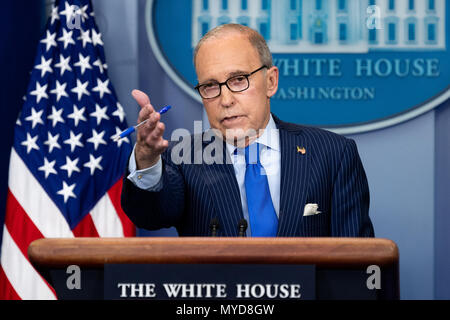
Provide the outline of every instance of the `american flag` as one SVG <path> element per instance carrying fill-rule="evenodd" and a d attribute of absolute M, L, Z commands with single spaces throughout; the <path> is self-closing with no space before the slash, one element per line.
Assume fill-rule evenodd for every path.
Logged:
<path fill-rule="evenodd" d="M 11 151 L 6 212 L 1 252 L 0 285 L 0 299 L 56 299 L 55 292 L 36 271 L 28 260 L 27 250 L 30 243 L 38 238 L 71 237 L 119 237 L 135 235 L 135 228 L 122 210 L 120 204 L 121 180 L 131 148 L 128 138 L 115 142 L 110 138 L 127 127 L 124 111 L 117 98 L 107 73 L 102 37 L 95 23 L 91 0 L 67 0 L 55 2 L 39 45 L 24 104 L 16 124 L 14 143 Z"/>

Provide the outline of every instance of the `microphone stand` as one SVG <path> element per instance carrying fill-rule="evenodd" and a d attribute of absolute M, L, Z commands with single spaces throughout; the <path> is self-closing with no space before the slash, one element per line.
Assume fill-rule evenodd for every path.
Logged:
<path fill-rule="evenodd" d="M 248 224 L 246 220 L 245 219 L 241 219 L 238 224 L 239 235 L 237 236 L 241 237 L 245 237 L 246 235 L 246 233 L 245 233 L 248 226 Z"/>
<path fill-rule="evenodd" d="M 219 223 L 217 218 L 213 218 L 210 223 L 211 237 L 216 237 L 217 235 L 217 231 L 219 227 Z"/>

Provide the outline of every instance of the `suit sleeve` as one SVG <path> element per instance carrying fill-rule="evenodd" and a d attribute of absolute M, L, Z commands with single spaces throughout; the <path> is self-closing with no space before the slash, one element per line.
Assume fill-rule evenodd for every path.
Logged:
<path fill-rule="evenodd" d="M 138 188 L 127 178 L 129 172 L 126 173 L 123 180 L 123 185 L 121 199 L 121 204 L 124 211 L 130 219 L 137 227 L 149 230 L 155 230 L 179 225 L 184 211 L 184 202 L 185 188 L 184 179 L 179 165 L 173 164 L 170 160 L 170 147 L 162 155 L 162 168 L 161 187 L 156 191 L 149 191 Z"/>
<path fill-rule="evenodd" d="M 331 231 L 333 237 L 374 237 L 374 231 L 372 223 L 369 216 L 369 207 L 370 199 L 367 178 L 361 160 L 358 153 L 356 144 L 352 139 L 347 139 L 345 149 L 342 155 L 334 181 L 333 188 L 332 202 Z"/>

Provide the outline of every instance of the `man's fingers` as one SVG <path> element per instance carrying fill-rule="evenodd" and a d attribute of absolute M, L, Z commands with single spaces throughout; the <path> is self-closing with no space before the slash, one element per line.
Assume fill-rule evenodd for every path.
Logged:
<path fill-rule="evenodd" d="M 168 148 L 169 144 L 169 142 L 170 141 L 166 140 L 163 139 L 161 143 L 161 145 L 164 149 Z"/>
<path fill-rule="evenodd" d="M 146 144 L 151 147 L 160 139 L 161 139 L 165 129 L 164 123 L 160 122 L 160 114 L 155 112 L 151 114 L 148 121 L 137 129 L 138 141 L 145 141 Z"/>
<path fill-rule="evenodd" d="M 160 121 L 160 113 L 155 111 L 151 104 L 148 96 L 143 92 L 139 90 L 133 90 L 132 95 L 133 97 L 141 107 L 138 118 L 138 123 L 147 120 L 147 122 L 137 128 L 136 161 L 139 168 L 145 168 L 153 165 L 159 156 L 168 146 L 168 141 L 162 138 L 166 126 Z"/>
<path fill-rule="evenodd" d="M 164 150 L 168 147 L 168 143 L 169 144 L 167 140 L 162 139 L 156 144 L 155 149 L 158 153 L 160 153 L 164 152 Z"/>
<path fill-rule="evenodd" d="M 142 108 L 139 113 L 138 116 L 137 122 L 139 123 L 144 120 L 148 118 L 150 114 L 150 110 L 146 108 Z"/>
<path fill-rule="evenodd" d="M 168 141 L 162 138 L 162 136 L 157 137 L 153 136 L 148 136 L 146 140 L 145 139 L 145 143 L 150 150 L 152 150 L 153 153 L 157 154 L 161 154 L 168 146 Z"/>
<path fill-rule="evenodd" d="M 159 136 L 163 136 L 162 135 L 164 131 L 165 127 L 164 123 L 160 122 L 158 122 L 155 126 L 154 133 L 155 131 L 155 135 Z"/>
<path fill-rule="evenodd" d="M 148 95 L 141 91 L 136 89 L 134 89 L 131 94 L 132 94 L 133 97 L 140 106 L 142 108 L 145 106 L 150 104 L 150 100 L 148 96 Z"/>
<path fill-rule="evenodd" d="M 159 122 L 152 130 L 148 136 L 147 140 L 149 144 L 153 144 L 161 140 L 164 132 L 165 127 L 163 123 Z"/>
<path fill-rule="evenodd" d="M 154 108 L 150 105 L 148 104 L 143 107 L 139 113 L 137 122 L 139 123 L 150 118 L 152 115 L 157 113 L 160 114 L 157 112 L 155 112 Z M 154 119 L 153 122 L 155 121 Z M 159 118 L 158 119 L 159 121 Z"/>
<path fill-rule="evenodd" d="M 152 112 L 146 119 L 142 119 L 144 120 L 148 119 L 148 121 L 141 127 L 144 127 L 146 131 L 148 130 L 152 131 L 157 125 L 159 122 L 160 118 L 160 114 L 157 112 Z"/>

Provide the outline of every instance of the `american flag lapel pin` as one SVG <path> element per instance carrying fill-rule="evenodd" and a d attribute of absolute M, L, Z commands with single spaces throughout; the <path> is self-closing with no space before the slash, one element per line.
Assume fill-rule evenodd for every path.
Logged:
<path fill-rule="evenodd" d="M 297 146 L 297 152 L 302 154 L 302 155 L 306 154 L 306 149 L 303 147 L 299 148 L 301 147 Z"/>

